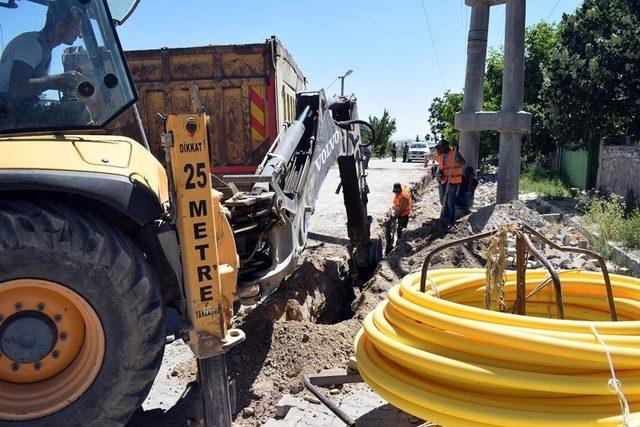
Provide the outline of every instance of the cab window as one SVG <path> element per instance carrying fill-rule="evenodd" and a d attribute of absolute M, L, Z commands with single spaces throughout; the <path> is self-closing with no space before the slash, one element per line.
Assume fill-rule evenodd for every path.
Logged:
<path fill-rule="evenodd" d="M 3 24 L 3 43 L 0 54 L 0 134 L 52 131 L 68 131 L 101 128 L 137 99 L 105 0 L 71 0 L 25 1 L 16 2 L 17 8 L 0 8 L 0 20 Z"/>

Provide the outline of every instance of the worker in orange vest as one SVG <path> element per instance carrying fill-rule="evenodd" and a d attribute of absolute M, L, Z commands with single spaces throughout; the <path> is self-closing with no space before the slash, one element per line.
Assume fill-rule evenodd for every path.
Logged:
<path fill-rule="evenodd" d="M 393 185 L 393 192 L 395 195 L 393 203 L 393 208 L 394 214 L 397 219 L 397 236 L 399 240 L 402 236 L 402 232 L 408 225 L 409 215 L 412 210 L 412 201 L 407 187 L 398 182 Z"/>
<path fill-rule="evenodd" d="M 448 139 L 441 139 L 436 146 L 438 157 L 438 168 L 439 190 L 440 202 L 442 207 L 441 218 L 445 220 L 448 226 L 452 226 L 456 222 L 455 201 L 459 185 L 462 181 L 463 174 L 462 171 L 465 161 L 461 154 L 454 149 L 450 148 Z"/>

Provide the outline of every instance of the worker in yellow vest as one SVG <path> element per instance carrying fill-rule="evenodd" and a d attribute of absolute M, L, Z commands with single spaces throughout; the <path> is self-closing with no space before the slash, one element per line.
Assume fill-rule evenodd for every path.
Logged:
<path fill-rule="evenodd" d="M 441 139 L 436 146 L 438 157 L 438 168 L 439 190 L 440 202 L 442 207 L 441 216 L 447 226 L 451 226 L 456 222 L 455 201 L 459 185 L 462 181 L 463 174 L 462 171 L 465 161 L 461 154 L 456 150 L 451 148 L 447 139 Z"/>
<path fill-rule="evenodd" d="M 402 232 L 408 225 L 409 216 L 412 211 L 412 201 L 407 186 L 398 182 L 393 185 L 393 192 L 395 195 L 393 203 L 393 208 L 394 214 L 397 219 L 397 236 L 399 240 L 402 236 Z"/>

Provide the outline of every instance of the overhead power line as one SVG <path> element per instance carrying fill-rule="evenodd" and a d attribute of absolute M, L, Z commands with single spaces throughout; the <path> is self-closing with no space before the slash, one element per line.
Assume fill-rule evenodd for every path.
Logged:
<path fill-rule="evenodd" d="M 325 88 L 325 91 L 329 91 L 327 90 L 341 77 L 339 76 L 337 77 L 336 77 L 330 85 Z"/>
<path fill-rule="evenodd" d="M 557 0 L 554 5 L 546 20 L 547 21 L 548 21 L 556 9 L 559 4 L 560 0 Z"/>
<path fill-rule="evenodd" d="M 425 5 L 424 0 L 421 0 L 421 2 L 425 18 L 428 31 L 431 41 L 436 61 L 439 71 L 443 86 L 445 88 L 447 87 L 442 69 L 440 62 L 439 57 L 434 38 L 432 32 L 427 12 Z"/>

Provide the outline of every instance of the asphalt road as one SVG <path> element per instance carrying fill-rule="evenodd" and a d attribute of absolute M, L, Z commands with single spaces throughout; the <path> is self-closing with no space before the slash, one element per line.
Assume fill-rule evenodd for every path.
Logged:
<path fill-rule="evenodd" d="M 370 160 L 367 172 L 367 181 L 370 191 L 369 195 L 368 212 L 374 219 L 372 232 L 378 233 L 377 219 L 382 217 L 391 208 L 394 196 L 392 192 L 393 185 L 396 181 L 406 185 L 412 182 L 419 180 L 427 171 L 421 162 L 404 163 L 400 160 L 392 163 L 391 158 L 375 159 Z M 335 165 L 330 171 L 321 189 L 316 205 L 315 213 L 311 218 L 310 232 L 342 238 L 347 238 L 345 205 L 342 192 L 336 196 L 335 191 L 340 182 L 339 169 Z"/>

